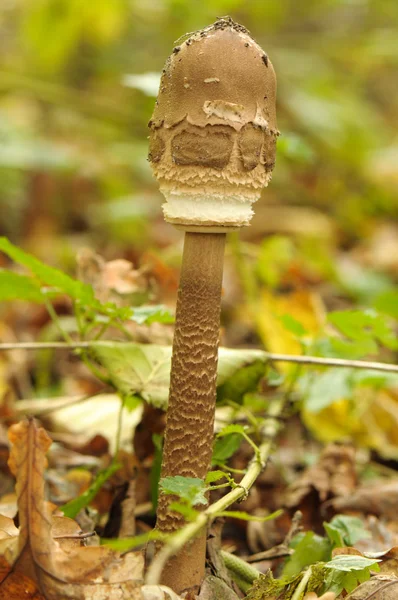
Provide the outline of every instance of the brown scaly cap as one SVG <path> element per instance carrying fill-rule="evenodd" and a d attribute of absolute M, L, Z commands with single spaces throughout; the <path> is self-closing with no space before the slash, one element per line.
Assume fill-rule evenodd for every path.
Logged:
<path fill-rule="evenodd" d="M 252 215 L 251 204 L 259 197 L 261 190 L 269 181 L 274 164 L 277 132 L 275 107 L 276 95 L 276 78 L 271 62 L 246 29 L 227 18 L 222 18 L 212 25 L 193 34 L 180 45 L 175 47 L 164 68 L 157 102 L 149 125 L 151 129 L 149 159 L 167 201 L 163 208 L 166 220 L 183 226 L 234 227 L 248 224 Z"/>

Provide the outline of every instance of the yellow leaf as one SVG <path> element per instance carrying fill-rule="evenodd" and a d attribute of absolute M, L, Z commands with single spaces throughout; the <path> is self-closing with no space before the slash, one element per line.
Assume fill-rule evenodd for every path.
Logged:
<path fill-rule="evenodd" d="M 321 299 L 317 294 L 306 291 L 297 291 L 282 295 L 274 295 L 265 290 L 261 297 L 261 307 L 258 308 L 257 319 L 258 332 L 268 351 L 275 353 L 280 353 L 298 355 L 302 354 L 302 347 L 296 336 L 286 328 L 281 318 L 287 315 L 300 323 L 306 331 L 304 338 L 309 341 L 313 339 L 323 327 L 325 320 L 325 311 Z M 292 371 L 292 365 L 285 364 L 277 365 L 284 372 Z"/>

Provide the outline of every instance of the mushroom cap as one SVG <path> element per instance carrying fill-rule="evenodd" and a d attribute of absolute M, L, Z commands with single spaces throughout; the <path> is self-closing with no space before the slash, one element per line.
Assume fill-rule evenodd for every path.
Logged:
<path fill-rule="evenodd" d="M 235 227 L 248 224 L 252 214 L 251 204 L 259 197 L 261 190 L 269 181 L 274 164 L 277 132 L 275 104 L 276 98 L 276 78 L 271 62 L 246 29 L 226 17 L 195 33 L 174 49 L 164 68 L 158 97 L 152 118 L 149 124 L 151 130 L 149 159 L 167 202 L 163 207 L 166 220 L 187 227 Z"/>

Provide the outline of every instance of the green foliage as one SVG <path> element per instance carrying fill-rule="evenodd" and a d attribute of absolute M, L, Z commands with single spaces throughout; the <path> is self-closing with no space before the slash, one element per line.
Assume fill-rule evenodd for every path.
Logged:
<path fill-rule="evenodd" d="M 377 565 L 378 562 L 381 562 L 381 559 L 370 559 L 363 556 L 348 554 L 346 555 L 342 554 L 334 557 L 326 565 L 327 568 L 334 570 L 346 572 L 355 571 L 361 571 L 365 569 L 369 569 L 378 570 Z"/>
<path fill-rule="evenodd" d="M 297 537 L 293 555 L 287 560 L 282 572 L 282 580 L 288 580 L 300 574 L 304 568 L 317 562 L 324 562 L 330 559 L 331 555 L 331 547 L 328 539 L 317 535 L 314 532 L 310 531 L 303 535 L 299 541 Z"/>
<path fill-rule="evenodd" d="M 101 544 L 121 553 L 127 552 L 135 548 L 146 545 L 149 541 L 167 541 L 168 535 L 156 529 L 154 529 L 146 533 L 132 537 L 125 538 L 109 539 L 101 538 Z"/>
<path fill-rule="evenodd" d="M 172 477 L 167 477 L 160 479 L 159 485 L 162 493 L 170 495 L 175 495 L 192 507 L 199 504 L 207 505 L 207 501 L 205 494 L 207 488 L 204 481 L 200 479 L 180 476 L 176 476 Z"/>
<path fill-rule="evenodd" d="M 294 246 L 292 241 L 287 237 L 276 235 L 263 241 L 260 248 L 257 264 L 257 273 L 259 277 L 267 286 L 276 287 L 280 282 L 292 259 L 294 252 Z"/>
<path fill-rule="evenodd" d="M 161 323 L 165 323 L 169 324 L 174 322 L 174 317 L 166 307 L 162 305 L 158 305 L 154 306 L 141 306 L 134 308 L 133 312 L 130 319 L 139 324 L 150 324 L 156 322 Z"/>
<path fill-rule="evenodd" d="M 380 571 L 377 563 L 381 561 L 377 559 L 369 559 L 363 556 L 351 555 L 338 555 L 324 565 L 329 572 L 326 577 L 324 586 L 325 590 L 335 592 L 337 596 L 344 590 L 348 593 L 352 592 L 358 585 L 369 579 L 371 575 L 371 571 Z"/>
<path fill-rule="evenodd" d="M 224 478 L 228 478 L 229 476 L 228 474 L 223 471 L 219 470 L 208 471 L 205 481 L 207 485 L 219 481 Z"/>
<path fill-rule="evenodd" d="M 364 355 L 377 353 L 379 344 L 391 349 L 398 349 L 398 341 L 394 331 L 388 318 L 371 310 L 351 310 L 347 311 L 338 311 L 329 313 L 328 318 L 330 322 L 337 328 L 354 347 Z"/>
<path fill-rule="evenodd" d="M 40 283 L 49 286 L 52 290 L 69 295 L 73 299 L 85 303 L 89 303 L 93 301 L 93 291 L 91 287 L 73 279 L 61 271 L 50 266 L 46 265 L 31 255 L 25 252 L 13 244 L 4 237 L 0 239 L 0 250 L 7 255 L 18 264 L 25 267 L 31 271 L 31 272 Z"/>
<path fill-rule="evenodd" d="M 98 473 L 94 481 L 85 492 L 78 497 L 60 507 L 60 509 L 66 517 L 74 519 L 82 509 L 89 505 L 98 493 L 105 482 L 120 468 L 120 464 L 113 463 L 106 469 Z"/>
<path fill-rule="evenodd" d="M 302 337 L 308 333 L 307 331 L 300 322 L 289 314 L 285 314 L 280 316 L 279 317 L 280 321 L 282 322 L 285 328 L 298 338 Z"/>
<path fill-rule="evenodd" d="M 294 555 L 288 561 L 283 571 L 281 579 L 274 579 L 271 571 L 257 578 L 254 582 L 246 597 L 247 600 L 262 600 L 269 597 L 275 597 L 282 600 L 291 600 L 301 582 L 303 586 L 300 597 L 301 598 L 308 592 L 314 592 L 319 595 L 332 590 L 337 596 L 344 590 L 349 593 L 360 583 L 370 578 L 371 571 L 379 571 L 378 564 L 379 560 L 371 559 L 361 556 L 349 554 L 341 554 L 331 558 L 330 549 L 327 545 L 328 540 L 315 535 L 311 532 L 307 532 L 296 546 Z"/>
<path fill-rule="evenodd" d="M 13 271 L 0 270 L 0 301 L 22 300 L 39 303 L 42 303 L 44 297 L 41 291 L 40 286 L 33 281 L 32 278 L 12 272 Z"/>
<path fill-rule="evenodd" d="M 218 438 L 220 438 L 231 435 L 232 434 L 237 433 L 243 436 L 246 436 L 246 430 L 245 426 L 237 424 L 229 424 L 224 427 L 217 435 Z"/>
<path fill-rule="evenodd" d="M 232 433 L 221 438 L 217 438 L 214 445 L 213 449 L 212 462 L 213 465 L 223 465 L 237 451 L 241 444 L 242 440 L 241 436 L 237 433 Z"/>
<path fill-rule="evenodd" d="M 363 522 L 358 518 L 346 515 L 337 515 L 328 523 L 323 524 L 327 535 L 333 547 L 353 546 L 357 541 L 371 538 L 370 532 L 364 529 Z"/>
<path fill-rule="evenodd" d="M 352 370 L 348 369 L 332 368 L 322 372 L 317 372 L 309 371 L 302 376 L 299 381 L 299 387 L 304 399 L 305 407 L 312 412 L 318 412 L 334 402 L 351 396 L 353 388 L 352 379 Z"/>
<path fill-rule="evenodd" d="M 171 347 L 152 344 L 98 342 L 92 344 L 92 352 L 96 359 L 106 368 L 109 378 L 120 392 L 127 395 L 135 394 L 157 407 L 165 408 L 168 400 L 172 351 Z M 266 362 L 267 358 L 265 352 L 254 350 L 233 350 L 220 347 L 218 365 L 218 386 L 222 386 L 236 375 L 238 381 L 242 382 L 240 393 L 246 390 L 248 385 L 253 386 L 253 377 L 247 377 L 246 371 L 253 363 L 256 381 L 260 372 L 259 358 Z M 238 393 L 235 397 L 240 398 Z"/>
<path fill-rule="evenodd" d="M 264 375 L 265 368 L 264 365 L 264 361 L 258 360 L 254 360 L 254 362 L 246 366 L 242 366 L 226 380 L 224 384 L 218 387 L 217 392 L 217 400 L 220 402 L 231 400 L 238 403 L 241 402 L 245 394 L 256 390 L 259 382 Z"/>
<path fill-rule="evenodd" d="M 352 399 L 356 390 L 363 386 L 369 387 L 375 390 L 396 385 L 398 381 L 398 375 L 394 373 L 375 371 L 370 369 L 358 370 L 346 368 L 331 368 L 325 371 L 321 372 L 309 370 L 299 378 L 299 389 L 302 395 L 305 408 L 311 412 L 316 413 L 336 402 L 345 399 Z"/>
<path fill-rule="evenodd" d="M 398 321 L 398 289 L 396 288 L 387 291 L 379 295 L 374 299 L 373 304 L 376 310 L 382 313 L 384 313 L 392 317 Z"/>
<path fill-rule="evenodd" d="M 217 513 L 217 517 L 227 517 L 246 521 L 250 521 L 265 522 L 276 518 L 283 514 L 283 510 L 278 510 L 266 516 L 250 515 L 246 512 L 242 511 L 231 511 L 227 510 L 225 511 L 221 511 Z"/>

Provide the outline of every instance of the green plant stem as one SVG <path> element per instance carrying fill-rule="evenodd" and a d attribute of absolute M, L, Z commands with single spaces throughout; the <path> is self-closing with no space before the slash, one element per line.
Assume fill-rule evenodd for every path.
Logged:
<path fill-rule="evenodd" d="M 145 583 L 154 585 L 158 584 L 164 567 L 168 560 L 182 549 L 185 544 L 195 537 L 212 521 L 217 517 L 219 513 L 226 510 L 235 502 L 245 498 L 266 464 L 271 452 L 274 439 L 282 426 L 278 419 L 284 408 L 284 398 L 278 397 L 270 404 L 268 416 L 262 429 L 264 441 L 259 447 L 259 453 L 252 460 L 245 475 L 237 486 L 227 494 L 198 515 L 195 521 L 186 525 L 180 530 L 170 536 L 167 543 L 159 552 L 148 569 Z"/>
<path fill-rule="evenodd" d="M 47 310 L 51 318 L 58 330 L 60 334 L 67 344 L 69 345 L 73 343 L 73 341 L 69 334 L 62 326 L 60 322 L 57 314 L 53 306 L 49 300 L 45 298 L 44 302 Z"/>
<path fill-rule="evenodd" d="M 305 572 L 291 599 L 292 600 L 300 600 L 304 594 L 306 588 L 312 573 L 312 570 L 310 566 Z"/>
<path fill-rule="evenodd" d="M 237 576 L 240 580 L 251 586 L 255 580 L 260 576 L 260 572 L 245 561 L 235 555 L 228 552 L 221 550 L 221 556 L 227 568 L 231 572 L 233 577 Z M 243 591 L 247 592 L 247 589 L 243 589 Z M 239 580 L 237 582 L 240 588 Z"/>

